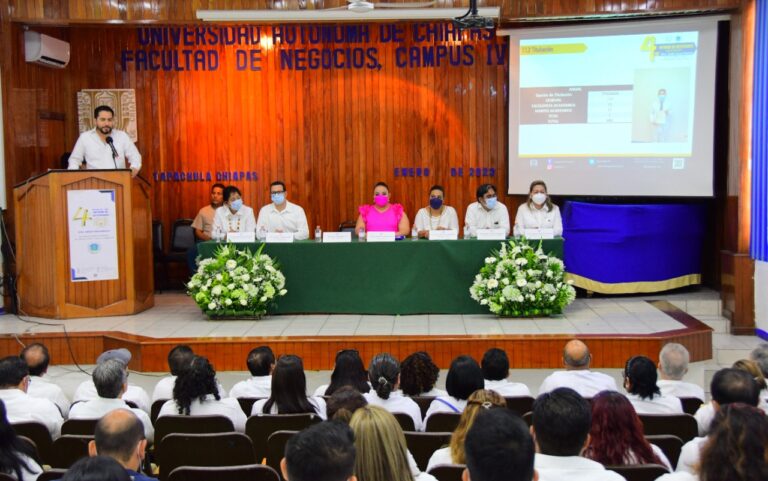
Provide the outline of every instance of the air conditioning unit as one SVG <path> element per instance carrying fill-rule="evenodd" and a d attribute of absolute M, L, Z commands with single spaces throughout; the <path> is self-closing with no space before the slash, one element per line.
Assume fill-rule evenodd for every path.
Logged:
<path fill-rule="evenodd" d="M 58 68 L 64 68 L 69 63 L 70 57 L 70 43 L 57 39 L 47 35 L 32 31 L 24 31 L 25 59 L 28 62 L 35 63 L 40 65 Z"/>

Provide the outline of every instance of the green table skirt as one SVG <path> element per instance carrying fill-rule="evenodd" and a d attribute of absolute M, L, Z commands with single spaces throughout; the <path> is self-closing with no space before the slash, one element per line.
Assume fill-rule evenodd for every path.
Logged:
<path fill-rule="evenodd" d="M 266 244 L 264 251 L 278 261 L 285 276 L 288 293 L 279 299 L 276 314 L 301 313 L 410 314 L 441 313 L 460 314 L 487 313 L 487 308 L 478 304 L 470 298 L 469 289 L 476 275 L 491 251 L 500 248 L 501 241 L 458 240 L 453 241 L 404 240 L 396 242 L 374 243 L 355 242 L 347 243 L 320 243 L 304 241 L 287 244 Z M 563 238 L 542 241 L 544 251 L 559 258 L 563 257 Z M 218 243 L 208 241 L 198 244 L 198 251 L 202 258 L 211 257 Z M 259 244 L 239 244 L 255 250 Z"/>

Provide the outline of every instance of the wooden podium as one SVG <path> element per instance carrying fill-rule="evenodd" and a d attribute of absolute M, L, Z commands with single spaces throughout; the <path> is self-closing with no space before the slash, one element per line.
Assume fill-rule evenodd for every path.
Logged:
<path fill-rule="evenodd" d="M 150 184 L 139 177 L 132 179 L 129 170 L 54 170 L 30 179 L 14 188 L 15 227 L 18 293 L 21 311 L 29 315 L 58 319 L 123 315 L 137 313 L 154 306 L 153 257 L 151 231 Z M 70 266 L 68 192 L 75 190 L 114 190 L 118 262 L 118 279 L 75 281 Z"/>

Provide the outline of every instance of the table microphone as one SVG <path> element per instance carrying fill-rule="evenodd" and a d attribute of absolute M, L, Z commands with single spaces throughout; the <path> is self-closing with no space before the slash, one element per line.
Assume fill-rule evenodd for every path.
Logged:
<path fill-rule="evenodd" d="M 113 138 L 110 136 L 106 136 L 106 141 L 112 150 L 113 162 L 115 166 L 115 170 L 116 168 L 117 170 L 116 159 L 118 156 L 118 154 L 116 150 L 113 142 Z"/>

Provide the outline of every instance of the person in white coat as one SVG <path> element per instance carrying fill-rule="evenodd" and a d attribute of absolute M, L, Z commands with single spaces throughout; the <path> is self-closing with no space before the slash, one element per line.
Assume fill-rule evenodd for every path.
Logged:
<path fill-rule="evenodd" d="M 545 229 L 552 230 L 554 236 L 561 236 L 563 232 L 563 227 L 561 214 L 558 206 L 553 203 L 547 192 L 547 187 L 543 180 L 535 180 L 530 185 L 528 198 L 526 202 L 519 206 L 515 219 L 514 226 L 514 236 L 521 236 L 525 234 L 526 230 L 540 230 Z"/>
<path fill-rule="evenodd" d="M 375 356 L 370 363 L 368 371 L 370 384 L 374 388 L 363 396 L 369 404 L 382 407 L 392 413 L 405 413 L 413 420 L 414 430 L 419 431 L 423 430 L 420 406 L 413 400 L 404 396 L 400 388 L 400 366 L 398 361 L 388 353 L 382 353 Z"/>
<path fill-rule="evenodd" d="M 20 355 L 22 359 L 26 362 L 29 369 L 30 382 L 27 394 L 33 397 L 48 399 L 56 404 L 60 411 L 63 417 L 67 417 L 69 410 L 70 402 L 60 386 L 55 383 L 46 375 L 50 361 L 50 357 L 49 352 L 46 346 L 40 343 L 33 343 L 26 346 L 22 351 Z"/>
<path fill-rule="evenodd" d="M 683 381 L 683 378 L 688 371 L 689 357 L 689 352 L 683 345 L 676 343 L 666 343 L 659 353 L 659 361 L 658 365 L 659 379 L 657 383 L 663 395 L 673 396 L 681 398 L 695 397 L 703 401 L 705 397 L 704 391 L 702 387 L 696 384 Z"/>
<path fill-rule="evenodd" d="M 50 433 L 52 438 L 56 439 L 60 436 L 63 419 L 59 410 L 53 402 L 47 399 L 33 397 L 27 394 L 28 387 L 30 383 L 29 371 L 25 362 L 17 356 L 8 356 L 0 360 L 0 399 L 4 402 L 9 423 L 36 422 L 45 426 Z"/>
<path fill-rule="evenodd" d="M 484 388 L 484 381 L 482 371 L 477 362 L 469 356 L 460 356 L 453 360 L 449 369 L 446 379 L 446 384 L 447 396 L 439 396 L 434 399 L 430 405 L 425 416 L 424 421 L 425 429 L 428 418 L 434 414 L 440 412 L 461 414 L 465 408 L 469 397 L 476 391 Z"/>
<path fill-rule="evenodd" d="M 583 397 L 590 398 L 599 392 L 606 390 L 617 391 L 616 382 L 612 377 L 602 373 L 590 370 L 592 356 L 586 344 L 579 340 L 571 340 L 566 345 L 563 352 L 563 362 L 565 370 L 552 372 L 542 383 L 538 391 L 539 395 L 553 390 L 559 387 L 568 387 L 575 390 Z"/>
<path fill-rule="evenodd" d="M 481 367 L 483 372 L 485 388 L 496 392 L 504 397 L 516 397 L 531 396 L 531 392 L 525 384 L 510 381 L 506 378 L 509 376 L 509 360 L 505 351 L 497 348 L 492 348 L 485 352 L 481 362 Z"/>
<path fill-rule="evenodd" d="M 306 413 L 318 415 L 322 420 L 326 419 L 326 403 L 322 397 L 307 397 L 306 375 L 304 371 L 302 359 L 297 355 L 283 355 L 277 360 L 272 376 L 271 393 L 269 399 L 261 399 L 253 404 L 251 415 L 268 414 L 301 414 Z"/>
<path fill-rule="evenodd" d="M 678 397 L 663 395 L 656 383 L 657 379 L 656 366 L 651 359 L 644 356 L 634 356 L 627 361 L 624 372 L 624 387 L 627 392 L 627 396 L 638 414 L 683 414 L 682 403 Z"/>
<path fill-rule="evenodd" d="M 19 481 L 32 481 L 36 480 L 43 470 L 39 464 L 34 460 L 35 454 L 35 449 L 27 442 L 22 441 L 15 432 L 7 417 L 5 404 L 0 399 L 0 473 L 8 475 Z"/>

